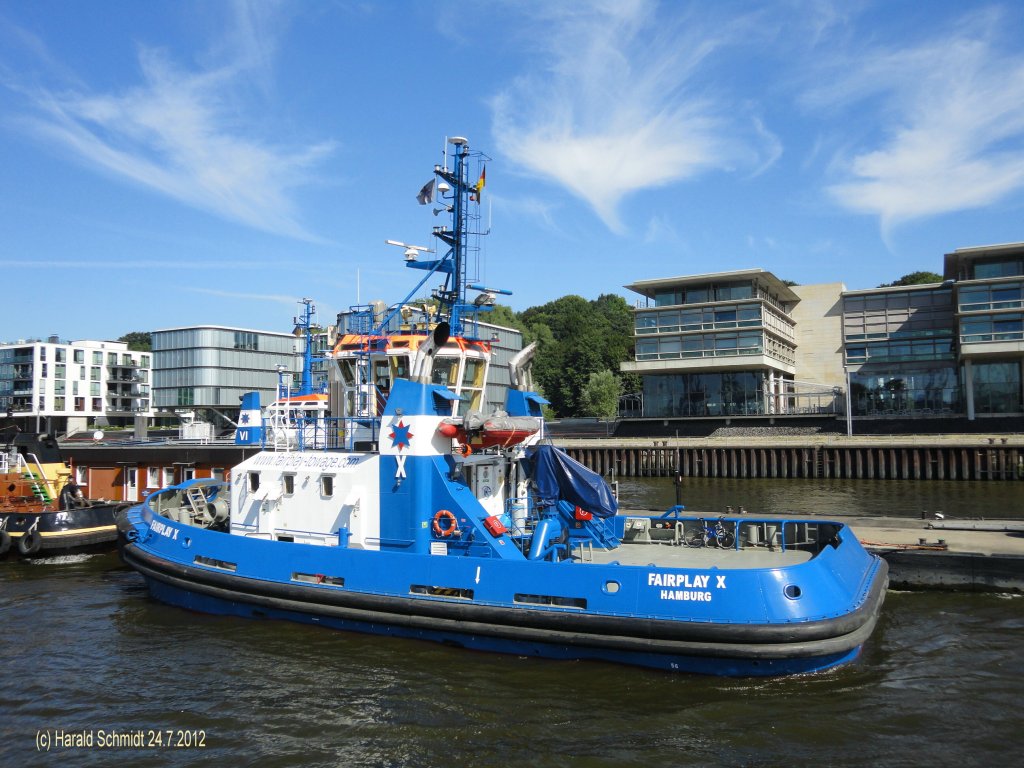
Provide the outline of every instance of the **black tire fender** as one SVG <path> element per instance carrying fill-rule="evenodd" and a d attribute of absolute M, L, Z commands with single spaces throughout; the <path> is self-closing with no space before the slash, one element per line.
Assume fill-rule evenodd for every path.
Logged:
<path fill-rule="evenodd" d="M 23 534 L 18 543 L 19 552 L 23 555 L 27 556 L 35 554 L 40 550 L 42 543 L 42 538 L 38 531 L 33 530 Z"/>

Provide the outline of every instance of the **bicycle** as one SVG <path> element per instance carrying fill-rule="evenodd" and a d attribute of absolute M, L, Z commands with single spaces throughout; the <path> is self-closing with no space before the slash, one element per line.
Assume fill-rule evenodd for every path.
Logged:
<path fill-rule="evenodd" d="M 722 548 L 731 548 L 735 543 L 735 533 L 724 525 L 724 517 L 720 517 L 713 525 L 708 523 L 705 518 L 697 518 L 700 528 L 689 536 L 686 541 L 687 545 L 691 547 L 706 547 L 713 541 L 715 546 Z"/>

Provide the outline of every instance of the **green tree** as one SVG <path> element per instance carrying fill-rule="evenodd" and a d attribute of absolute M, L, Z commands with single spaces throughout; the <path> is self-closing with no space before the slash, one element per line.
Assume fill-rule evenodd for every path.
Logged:
<path fill-rule="evenodd" d="M 639 388 L 639 378 L 632 374 L 624 376 L 618 373 L 620 363 L 633 357 L 633 313 L 628 303 L 619 295 L 605 294 L 592 301 L 574 294 L 565 296 L 543 305 L 529 308 L 518 315 L 528 328 L 527 341 L 538 341 L 538 349 L 534 367 L 534 377 L 543 387 L 556 413 L 561 417 L 583 415 L 585 411 L 581 398 L 591 373 L 607 371 L 620 380 L 622 387 L 634 391 Z"/>
<path fill-rule="evenodd" d="M 528 327 L 520 318 L 518 314 L 511 308 L 505 305 L 499 304 L 495 304 L 493 308 L 488 312 L 481 312 L 479 320 L 483 322 L 503 327 L 510 328 L 521 331 L 524 335 L 524 342 L 528 332 Z"/>
<path fill-rule="evenodd" d="M 588 380 L 580 395 L 580 403 L 583 414 L 608 419 L 614 418 L 617 414 L 619 397 L 621 393 L 621 382 L 610 369 L 589 374 Z"/>
<path fill-rule="evenodd" d="M 117 339 L 117 341 L 126 343 L 129 350 L 136 351 L 151 351 L 152 347 L 151 333 L 147 332 L 130 332 Z"/>
<path fill-rule="evenodd" d="M 918 271 L 908 274 L 891 283 L 878 285 L 879 288 L 904 286 L 938 283 L 943 282 L 943 277 L 935 272 L 925 271 Z"/>

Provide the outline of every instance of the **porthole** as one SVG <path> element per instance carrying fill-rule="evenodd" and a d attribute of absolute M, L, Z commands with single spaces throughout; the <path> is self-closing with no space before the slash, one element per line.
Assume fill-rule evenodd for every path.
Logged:
<path fill-rule="evenodd" d="M 802 591 L 800 587 L 794 584 L 789 584 L 784 587 L 784 593 L 786 597 L 793 600 L 801 598 Z"/>

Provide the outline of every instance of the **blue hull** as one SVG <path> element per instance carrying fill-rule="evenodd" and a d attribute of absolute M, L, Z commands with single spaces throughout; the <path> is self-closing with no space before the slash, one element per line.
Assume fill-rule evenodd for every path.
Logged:
<path fill-rule="evenodd" d="M 847 652 L 812 658 L 749 660 L 604 650 L 564 644 L 516 641 L 469 633 L 458 633 L 400 627 L 391 624 L 348 620 L 330 616 L 253 605 L 236 599 L 215 597 L 168 584 L 156 578 L 146 578 L 147 583 L 152 595 L 161 602 L 201 613 L 256 619 L 282 620 L 346 631 L 425 641 L 477 651 L 560 660 L 590 660 L 624 664 L 666 671 L 723 676 L 747 677 L 776 676 L 818 672 L 853 661 L 861 653 L 859 646 Z"/>
<path fill-rule="evenodd" d="M 717 571 L 729 584 L 707 601 L 667 601 L 659 584 L 669 579 L 669 569 L 611 564 L 527 562 L 468 557 L 436 557 L 252 539 L 153 519 L 150 511 L 138 506 L 122 522 L 129 539 L 121 549 L 125 561 L 144 576 L 153 595 L 163 602 L 204 613 L 287 620 L 351 631 L 431 641 L 483 651 L 559 659 L 601 660 L 669 671 L 735 676 L 769 676 L 820 671 L 854 660 L 874 626 L 884 597 L 887 578 L 884 562 L 853 546 L 836 548 L 796 568 Z M 805 584 L 805 602 L 782 599 L 774 608 L 763 599 L 772 585 L 787 582 Z M 840 592 L 849 592 L 839 610 L 825 611 L 813 601 L 815 590 L 823 603 L 835 603 Z M 673 576 L 674 583 L 701 582 L 700 568 Z M 839 574 L 855 573 L 858 579 L 847 585 Z M 759 616 L 753 596 L 765 603 Z"/>

